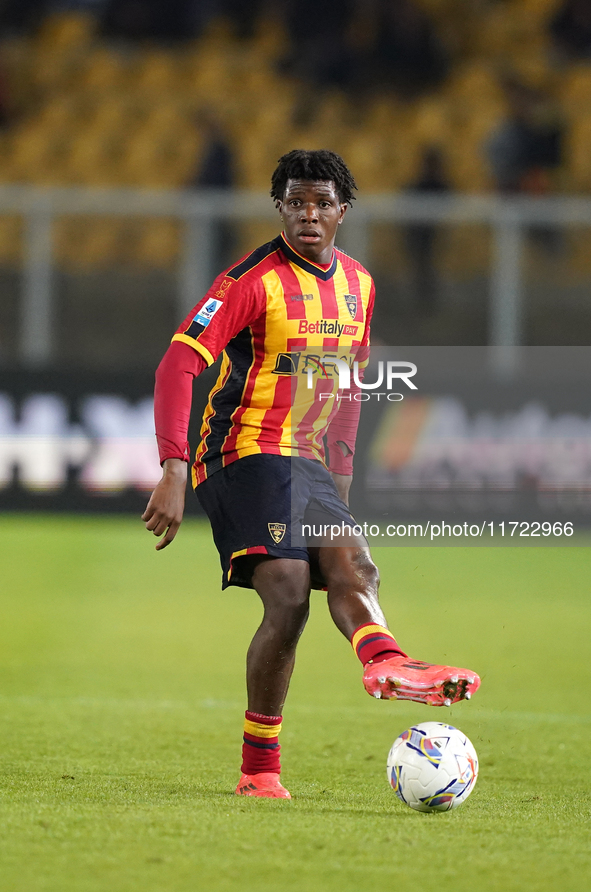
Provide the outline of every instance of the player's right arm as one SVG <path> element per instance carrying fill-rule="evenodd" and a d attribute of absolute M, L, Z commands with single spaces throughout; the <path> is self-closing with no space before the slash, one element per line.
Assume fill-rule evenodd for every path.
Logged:
<path fill-rule="evenodd" d="M 155 547 L 158 551 L 168 546 L 174 539 L 183 519 L 187 473 L 187 463 L 180 459 L 166 459 L 162 466 L 163 470 L 163 475 L 152 494 L 142 518 L 145 522 L 146 529 L 158 537 L 162 537 Z"/>
<path fill-rule="evenodd" d="M 231 339 L 263 311 L 258 289 L 222 276 L 216 280 L 207 294 L 192 310 L 177 331 L 157 370 L 154 398 L 154 410 L 156 434 L 163 475 L 152 494 L 142 518 L 148 530 L 160 538 L 155 550 L 166 548 L 174 539 L 183 519 L 189 451 L 187 436 L 192 400 L 192 386 L 194 378 L 213 362 Z"/>

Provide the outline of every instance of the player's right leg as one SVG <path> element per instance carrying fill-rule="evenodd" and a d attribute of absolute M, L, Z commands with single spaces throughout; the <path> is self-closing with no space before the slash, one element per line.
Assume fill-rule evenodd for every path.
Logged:
<path fill-rule="evenodd" d="M 246 716 L 243 749 L 242 775 L 236 790 L 237 794 L 269 798 L 290 798 L 289 793 L 280 783 L 280 748 L 278 739 L 282 713 L 295 661 L 296 646 L 307 621 L 309 610 L 310 578 L 308 562 L 301 560 L 259 557 L 253 560 L 252 583 L 263 603 L 264 609 L 263 619 L 250 645 L 247 656 L 247 677 L 248 709 Z"/>
<path fill-rule="evenodd" d="M 291 515 L 293 506 L 290 459 L 282 456 L 257 454 L 240 459 L 213 474 L 197 487 L 197 494 L 210 520 L 223 571 L 223 588 L 233 585 L 256 589 L 263 603 L 264 611 L 263 620 L 250 645 L 247 661 L 248 708 L 245 715 L 243 746 L 242 776 L 236 791 L 240 795 L 289 799 L 289 794 L 280 784 L 279 736 L 282 718 L 281 713 L 293 667 L 297 642 L 307 620 L 310 585 L 308 554 L 305 541 L 298 548 L 291 545 Z"/>
<path fill-rule="evenodd" d="M 247 679 L 248 709 L 254 712 L 279 716 L 283 707 L 295 661 L 296 647 L 309 615 L 310 578 L 308 562 L 301 560 L 261 557 L 257 561 L 252 576 L 252 583 L 262 601 L 264 609 L 263 619 L 252 641 L 247 654 Z"/>

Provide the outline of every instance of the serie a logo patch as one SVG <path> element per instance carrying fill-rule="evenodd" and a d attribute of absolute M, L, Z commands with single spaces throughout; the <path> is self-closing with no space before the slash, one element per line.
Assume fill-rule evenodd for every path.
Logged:
<path fill-rule="evenodd" d="M 286 524 L 280 523 L 268 523 L 269 532 L 275 543 L 278 544 L 282 541 L 286 531 Z"/>

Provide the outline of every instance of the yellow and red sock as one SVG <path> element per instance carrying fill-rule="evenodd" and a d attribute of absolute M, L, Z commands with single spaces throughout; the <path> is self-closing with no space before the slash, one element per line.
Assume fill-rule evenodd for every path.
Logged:
<path fill-rule="evenodd" d="M 242 750 L 243 760 L 241 768 L 242 773 L 250 775 L 266 772 L 280 773 L 280 745 L 278 741 L 278 736 L 281 729 L 282 716 L 269 716 L 252 712 L 247 710 L 245 714 L 243 746 Z"/>
<path fill-rule="evenodd" d="M 378 624 L 366 623 L 355 630 L 351 640 L 351 644 L 362 664 L 365 665 L 369 662 L 380 662 L 394 656 L 407 656 L 399 646 L 391 632 L 386 628 Z"/>

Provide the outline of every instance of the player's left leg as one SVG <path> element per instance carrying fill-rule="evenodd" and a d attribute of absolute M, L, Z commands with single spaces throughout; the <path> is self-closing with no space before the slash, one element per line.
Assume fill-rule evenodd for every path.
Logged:
<path fill-rule="evenodd" d="M 327 583 L 329 608 L 333 620 L 339 629 L 351 642 L 364 667 L 364 685 L 367 691 L 376 698 L 413 700 L 431 705 L 449 705 L 462 699 L 469 699 L 480 684 L 480 679 L 474 672 L 456 667 L 436 665 L 409 659 L 399 646 L 388 628 L 378 600 L 379 574 L 366 545 L 320 547 L 316 554 L 320 570 Z"/>

